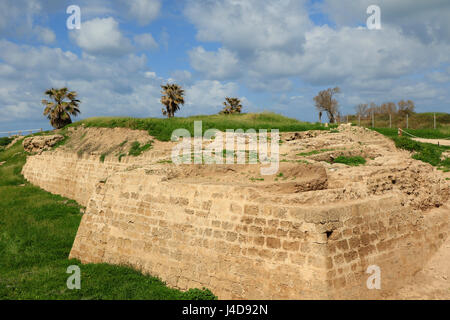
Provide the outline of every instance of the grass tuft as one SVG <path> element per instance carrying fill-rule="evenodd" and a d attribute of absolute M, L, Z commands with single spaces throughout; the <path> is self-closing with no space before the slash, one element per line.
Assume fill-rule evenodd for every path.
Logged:
<path fill-rule="evenodd" d="M 359 156 L 339 156 L 333 160 L 333 163 L 340 163 L 345 164 L 349 166 L 356 166 L 363 165 L 367 162 L 366 161 L 363 157 Z"/>

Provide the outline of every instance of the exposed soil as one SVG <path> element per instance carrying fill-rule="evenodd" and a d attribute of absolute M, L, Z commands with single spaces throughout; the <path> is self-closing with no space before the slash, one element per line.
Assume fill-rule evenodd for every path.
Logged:
<path fill-rule="evenodd" d="M 437 145 L 450 146 L 450 140 L 442 139 L 431 139 L 417 138 L 413 138 L 413 140 L 420 142 L 426 143 L 437 144 Z"/>

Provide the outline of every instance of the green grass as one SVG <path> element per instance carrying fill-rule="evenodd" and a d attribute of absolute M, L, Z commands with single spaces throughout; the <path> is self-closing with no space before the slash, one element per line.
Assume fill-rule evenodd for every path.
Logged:
<path fill-rule="evenodd" d="M 450 137 L 450 133 L 445 130 L 423 129 L 403 129 L 404 131 L 420 138 L 433 139 L 443 139 L 448 138 Z M 398 129 L 390 128 L 375 128 L 372 130 L 374 130 L 384 135 L 391 137 L 398 137 Z M 408 135 L 406 134 L 402 134 L 406 137 L 408 137 Z"/>
<path fill-rule="evenodd" d="M 108 128 L 121 127 L 129 128 L 139 130 L 146 130 L 149 134 L 162 141 L 170 141 L 173 130 L 181 128 L 187 129 L 193 137 L 194 131 L 194 121 L 202 121 L 202 126 L 203 134 L 206 130 L 214 128 L 223 131 L 227 129 L 242 129 L 244 130 L 253 129 L 257 130 L 262 129 L 277 129 L 281 132 L 316 130 L 329 130 L 335 126 L 333 125 L 327 128 L 318 123 L 311 123 L 303 122 L 272 113 L 265 112 L 263 113 L 258 113 L 223 115 L 195 116 L 184 118 L 175 117 L 170 119 L 156 118 L 134 118 L 112 117 L 101 117 L 85 119 L 74 123 L 68 126 L 79 126 L 83 124 L 87 127 L 104 127 Z"/>
<path fill-rule="evenodd" d="M 446 146 L 440 146 L 433 144 L 428 143 L 424 143 L 416 141 L 404 136 L 400 137 L 395 133 L 391 130 L 381 129 L 377 128 L 376 131 L 381 133 L 387 136 L 392 139 L 395 143 L 396 147 L 402 149 L 407 150 L 414 153 L 411 158 L 425 162 L 437 167 L 439 169 L 446 171 L 450 171 L 450 159 L 448 158 L 442 160 L 441 157 L 444 151 L 450 150 L 450 147 Z"/>
<path fill-rule="evenodd" d="M 300 153 L 296 155 L 299 156 L 305 156 L 303 157 L 308 156 L 315 155 L 326 152 L 333 151 L 335 150 L 333 149 L 322 149 L 318 150 L 314 150 L 309 152 Z"/>
<path fill-rule="evenodd" d="M 409 118 L 408 122 L 408 126 L 410 129 L 425 129 L 434 130 L 434 120 L 433 113 L 413 113 Z M 441 132 L 448 137 L 450 136 L 450 113 L 436 113 L 436 120 L 437 128 L 436 130 Z M 389 115 L 375 115 L 375 127 L 380 128 L 389 128 Z M 406 129 L 406 117 L 395 115 L 392 118 L 392 128 L 399 128 Z M 361 125 L 367 127 L 372 127 L 372 119 L 361 119 Z M 352 123 L 357 124 L 359 119 L 355 116 L 350 116 L 349 119 Z"/>
<path fill-rule="evenodd" d="M 362 165 L 366 163 L 366 161 L 363 157 L 359 156 L 339 156 L 333 160 L 333 163 L 340 163 L 345 164 L 349 166 L 357 166 Z"/>
<path fill-rule="evenodd" d="M 151 141 L 146 144 L 142 146 L 141 146 L 139 142 L 136 141 L 132 143 L 129 153 L 129 155 L 134 156 L 136 156 L 135 157 L 140 155 L 144 152 L 152 147 L 153 143 L 153 141 Z"/>
<path fill-rule="evenodd" d="M 117 266 L 105 264 L 82 264 L 77 260 L 68 260 L 68 256 L 81 220 L 80 207 L 76 202 L 44 191 L 27 183 L 20 173 L 27 158 L 20 141 L 8 150 L 0 151 L 0 162 L 7 161 L 0 168 L 0 299 L 189 299 L 215 299 L 214 295 L 208 290 L 194 289 L 184 292 L 169 288 L 157 278 L 144 275 L 126 266 Z M 69 290 L 66 285 L 67 278 L 71 275 L 65 272 L 70 265 L 79 265 L 81 270 L 81 290 Z"/>

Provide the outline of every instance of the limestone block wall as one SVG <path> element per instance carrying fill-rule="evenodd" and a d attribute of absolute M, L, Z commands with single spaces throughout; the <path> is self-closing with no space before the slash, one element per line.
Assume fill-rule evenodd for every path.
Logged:
<path fill-rule="evenodd" d="M 161 181 L 163 177 L 148 175 L 138 169 L 136 172 L 125 172 L 114 175 L 105 183 L 98 184 L 96 190 L 89 203 L 87 211 L 82 220 L 71 254 L 71 258 L 77 258 L 84 262 L 104 262 L 130 265 L 142 271 L 159 277 L 171 286 L 182 289 L 208 287 L 221 298 L 271 299 L 280 298 L 321 297 L 327 290 L 325 265 L 326 235 L 317 232 L 315 223 L 306 221 L 303 216 L 305 211 L 299 212 L 295 206 L 276 205 L 269 197 L 262 202 L 256 200 L 251 188 L 245 189 L 229 186 L 195 185 Z"/>
<path fill-rule="evenodd" d="M 345 199 L 342 189 L 313 191 L 287 195 L 272 194 L 255 188 L 211 183 L 183 183 L 159 174 L 150 168 L 130 168 L 120 163 L 101 163 L 97 157 L 80 159 L 70 154 L 43 154 L 29 158 L 23 172 L 28 180 L 46 190 L 72 198 L 87 206 L 70 254 L 84 263 L 101 262 L 127 265 L 160 278 L 172 287 L 183 289 L 207 287 L 222 299 L 275 299 L 364 298 L 376 297 L 396 287 L 406 277 L 418 271 L 448 235 L 449 207 L 444 207 L 425 213 L 414 211 L 402 205 L 401 195 L 394 193 L 364 198 Z M 367 265 L 379 265 L 382 273 L 382 290 L 367 290 Z"/>
<path fill-rule="evenodd" d="M 108 176 L 117 171 L 123 170 L 128 164 L 117 162 L 107 162 L 103 163 L 99 161 L 99 157 L 91 156 L 78 157 L 76 153 L 54 152 L 46 152 L 39 155 L 27 157 L 27 161 L 23 168 L 22 173 L 29 182 L 39 186 L 46 191 L 64 196 L 75 200 L 86 207 L 94 190 L 94 186 L 98 181 L 105 180 Z"/>

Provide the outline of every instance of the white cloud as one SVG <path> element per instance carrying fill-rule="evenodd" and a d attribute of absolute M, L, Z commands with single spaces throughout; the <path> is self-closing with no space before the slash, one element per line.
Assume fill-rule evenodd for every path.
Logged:
<path fill-rule="evenodd" d="M 171 73 L 171 77 L 175 82 L 179 82 L 183 84 L 189 84 L 191 83 L 192 75 L 189 71 L 185 70 L 175 70 L 175 71 Z"/>
<path fill-rule="evenodd" d="M 217 52 L 207 51 L 202 47 L 197 47 L 190 51 L 189 52 L 190 63 L 195 70 L 200 72 L 209 78 L 218 79 L 229 79 L 235 77 L 239 71 L 239 61 L 236 54 L 226 49 L 220 48 Z"/>
<path fill-rule="evenodd" d="M 157 77 L 155 72 L 148 71 L 144 73 L 144 76 L 147 78 L 151 79 L 155 79 Z"/>
<path fill-rule="evenodd" d="M 226 47 L 243 53 L 264 48 L 290 48 L 294 50 L 300 47 L 303 41 L 303 33 L 311 24 L 304 6 L 305 0 L 288 0 L 267 2 L 258 0 L 229 0 L 219 1 L 200 0 L 196 1 L 189 1 L 184 12 L 198 30 L 197 37 L 200 41 L 219 41 Z"/>
<path fill-rule="evenodd" d="M 138 23 L 142 26 L 149 24 L 152 21 L 158 16 L 161 8 L 161 2 L 158 0 L 125 0 L 129 8 L 129 13 L 132 18 L 136 19 Z"/>
<path fill-rule="evenodd" d="M 54 42 L 56 40 L 56 36 L 54 32 L 51 30 L 50 29 L 38 26 L 34 30 L 34 32 L 39 40 L 42 42 L 46 44 L 50 44 Z"/>
<path fill-rule="evenodd" d="M 25 119 L 20 114 L 25 115 L 29 120 L 42 121 L 44 126 L 47 122 L 42 115 L 42 107 L 39 102 L 44 98 L 44 91 L 51 87 L 67 86 L 72 90 L 77 91 L 82 102 L 81 109 L 83 117 L 102 115 L 160 116 L 160 105 L 156 102 L 160 95 L 160 79 L 154 73 L 154 77 L 147 77 L 151 71 L 147 67 L 146 55 L 137 56 L 132 54 L 116 59 L 100 59 L 87 55 L 80 57 L 69 51 L 63 51 L 58 48 L 24 46 L 0 39 L 0 104 L 0 124 Z M 23 94 L 23 88 L 27 88 L 28 95 Z"/>
<path fill-rule="evenodd" d="M 385 98 L 390 94 L 396 97 L 398 92 L 419 99 L 429 99 L 429 92 L 434 93 L 433 88 L 423 88 L 414 77 L 420 74 L 428 73 L 430 69 L 437 69 L 450 62 L 450 44 L 438 35 L 436 26 L 441 25 L 444 30 L 447 26 L 445 10 L 450 2 L 433 0 L 439 9 L 426 8 L 427 4 L 408 1 L 382 1 L 382 30 L 373 31 L 359 25 L 367 19 L 367 1 L 326 1 L 328 13 L 337 21 L 346 21 L 337 28 L 315 25 L 309 20 L 304 1 L 274 1 L 269 4 L 260 1 L 226 0 L 218 2 L 203 0 L 191 0 L 184 12 L 197 29 L 197 40 L 218 43 L 223 46 L 215 51 L 206 51 L 200 46 L 189 51 L 191 66 L 209 80 L 228 80 L 239 81 L 252 90 L 268 92 L 291 92 L 294 88 L 294 82 L 299 80 L 304 86 L 314 86 L 305 101 L 312 100 L 313 94 L 324 87 L 339 85 L 348 92 L 357 92 L 360 99 Z M 426 37 L 420 37 L 422 21 L 438 21 L 427 23 L 429 41 L 424 41 Z M 421 26 L 408 31 L 408 22 L 421 24 Z M 342 95 L 343 104 L 352 102 Z M 394 12 L 403 13 L 395 18 Z M 436 80 L 438 75 L 430 75 Z"/>
<path fill-rule="evenodd" d="M 186 99 L 185 97 L 186 104 L 180 113 L 180 116 L 184 115 L 201 114 L 209 114 L 218 113 L 222 108 L 221 104 L 227 96 L 235 96 L 238 89 L 237 83 L 229 82 L 224 84 L 216 80 L 213 81 L 207 80 L 196 81 L 192 86 L 186 88 Z"/>
<path fill-rule="evenodd" d="M 96 55 L 97 54 L 108 56 L 117 56 L 125 54 L 131 51 L 132 47 L 130 41 L 125 37 L 124 37 L 119 29 L 119 24 L 114 18 L 110 17 L 108 18 L 96 18 L 82 23 L 80 30 L 75 30 L 71 31 L 70 36 L 74 39 L 78 46 L 88 53 Z"/>
<path fill-rule="evenodd" d="M 140 48 L 144 49 L 153 50 L 158 48 L 158 44 L 157 43 L 154 39 L 152 35 L 149 33 L 144 33 L 146 34 L 142 34 L 134 36 L 134 41 Z"/>
<path fill-rule="evenodd" d="M 450 75 L 443 72 L 439 72 L 435 71 L 436 72 L 432 72 L 427 75 L 427 78 L 432 81 L 438 83 L 450 83 Z"/>
<path fill-rule="evenodd" d="M 0 2 L 0 36 L 13 37 L 17 39 L 23 39 L 28 40 L 35 39 L 45 44 L 49 44 L 54 42 L 56 38 L 54 33 L 51 29 L 35 24 L 35 17 L 45 14 L 43 4 L 37 0 L 4 0 Z"/>
<path fill-rule="evenodd" d="M 372 0 L 325 0 L 322 5 L 323 10 L 340 26 L 350 26 L 366 22 L 368 16 L 365 11 L 369 5 L 376 4 L 381 8 L 381 21 L 382 25 L 393 26 L 400 28 L 405 35 L 412 35 L 417 37 L 427 43 L 435 41 L 450 43 L 450 21 L 449 17 L 450 7 L 450 2 L 447 0 L 432 0 L 422 1 L 400 0 L 379 0 L 375 2 Z"/>

